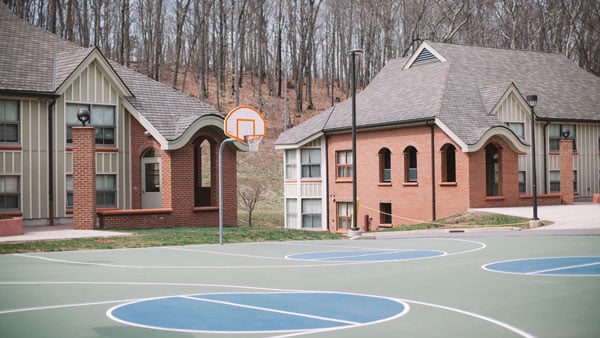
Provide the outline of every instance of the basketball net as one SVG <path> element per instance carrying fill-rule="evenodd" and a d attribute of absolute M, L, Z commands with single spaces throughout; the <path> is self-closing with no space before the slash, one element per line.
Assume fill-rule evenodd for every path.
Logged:
<path fill-rule="evenodd" d="M 257 152 L 259 148 L 260 143 L 265 135 L 245 135 L 244 138 L 249 148 L 250 153 L 251 152 Z"/>

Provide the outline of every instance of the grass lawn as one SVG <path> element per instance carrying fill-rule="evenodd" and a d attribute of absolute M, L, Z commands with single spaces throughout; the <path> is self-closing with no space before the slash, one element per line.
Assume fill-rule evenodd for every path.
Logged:
<path fill-rule="evenodd" d="M 54 240 L 36 241 L 17 243 L 6 243 L 0 244 L 0 254 L 16 253 L 106 249 L 188 245 L 197 244 L 219 244 L 219 229 L 215 227 L 178 227 L 176 228 L 144 229 L 137 229 L 117 230 L 131 234 L 127 236 L 123 236 L 104 238 L 93 238 Z M 286 229 L 272 224 L 278 222 L 272 214 L 262 215 L 258 212 L 253 226 L 226 227 L 223 232 L 224 243 L 230 243 L 274 241 L 335 239 L 348 238 L 344 235 L 325 232 Z M 477 212 L 458 215 L 436 221 L 417 224 L 396 226 L 384 231 L 396 231 L 441 228 L 465 228 L 488 227 L 524 227 L 529 223 L 527 218 Z"/>

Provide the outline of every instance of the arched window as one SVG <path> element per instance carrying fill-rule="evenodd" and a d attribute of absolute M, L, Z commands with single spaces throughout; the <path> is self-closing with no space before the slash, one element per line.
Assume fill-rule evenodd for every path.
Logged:
<path fill-rule="evenodd" d="M 417 149 L 412 146 L 408 146 L 404 151 L 404 158 L 405 178 L 405 182 L 417 182 Z"/>
<path fill-rule="evenodd" d="M 387 183 L 391 182 L 391 153 L 389 149 L 384 148 L 379 151 L 379 183 Z"/>
<path fill-rule="evenodd" d="M 492 144 L 488 144 L 485 148 L 486 180 L 486 196 L 497 196 L 501 195 L 500 187 L 501 187 L 500 180 L 501 182 L 501 170 L 500 149 L 496 145 Z"/>
<path fill-rule="evenodd" d="M 216 157 L 216 147 L 214 141 L 207 139 L 199 139 L 194 144 L 195 169 L 194 173 L 195 199 L 195 207 L 207 206 L 211 206 L 215 205 L 216 193 L 213 182 L 216 178 L 216 174 L 214 171 L 216 167 L 213 162 Z"/>
<path fill-rule="evenodd" d="M 454 145 L 450 144 L 445 144 L 441 149 L 442 165 L 441 170 L 442 168 L 442 174 L 441 176 L 442 182 L 456 182 L 456 156 L 455 158 L 456 149 Z"/>

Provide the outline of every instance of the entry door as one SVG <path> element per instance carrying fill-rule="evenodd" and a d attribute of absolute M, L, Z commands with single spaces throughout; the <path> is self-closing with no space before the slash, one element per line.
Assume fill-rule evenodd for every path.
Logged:
<path fill-rule="evenodd" d="M 162 206 L 161 179 L 161 161 L 160 157 L 151 157 L 147 158 L 142 158 L 142 209 L 161 208 Z"/>

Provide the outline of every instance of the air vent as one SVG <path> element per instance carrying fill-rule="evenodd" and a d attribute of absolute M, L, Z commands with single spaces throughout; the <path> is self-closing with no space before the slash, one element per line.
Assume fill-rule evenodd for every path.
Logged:
<path fill-rule="evenodd" d="M 429 63 L 441 61 L 439 59 L 428 50 L 424 48 L 413 62 L 413 65 L 417 65 Z"/>

